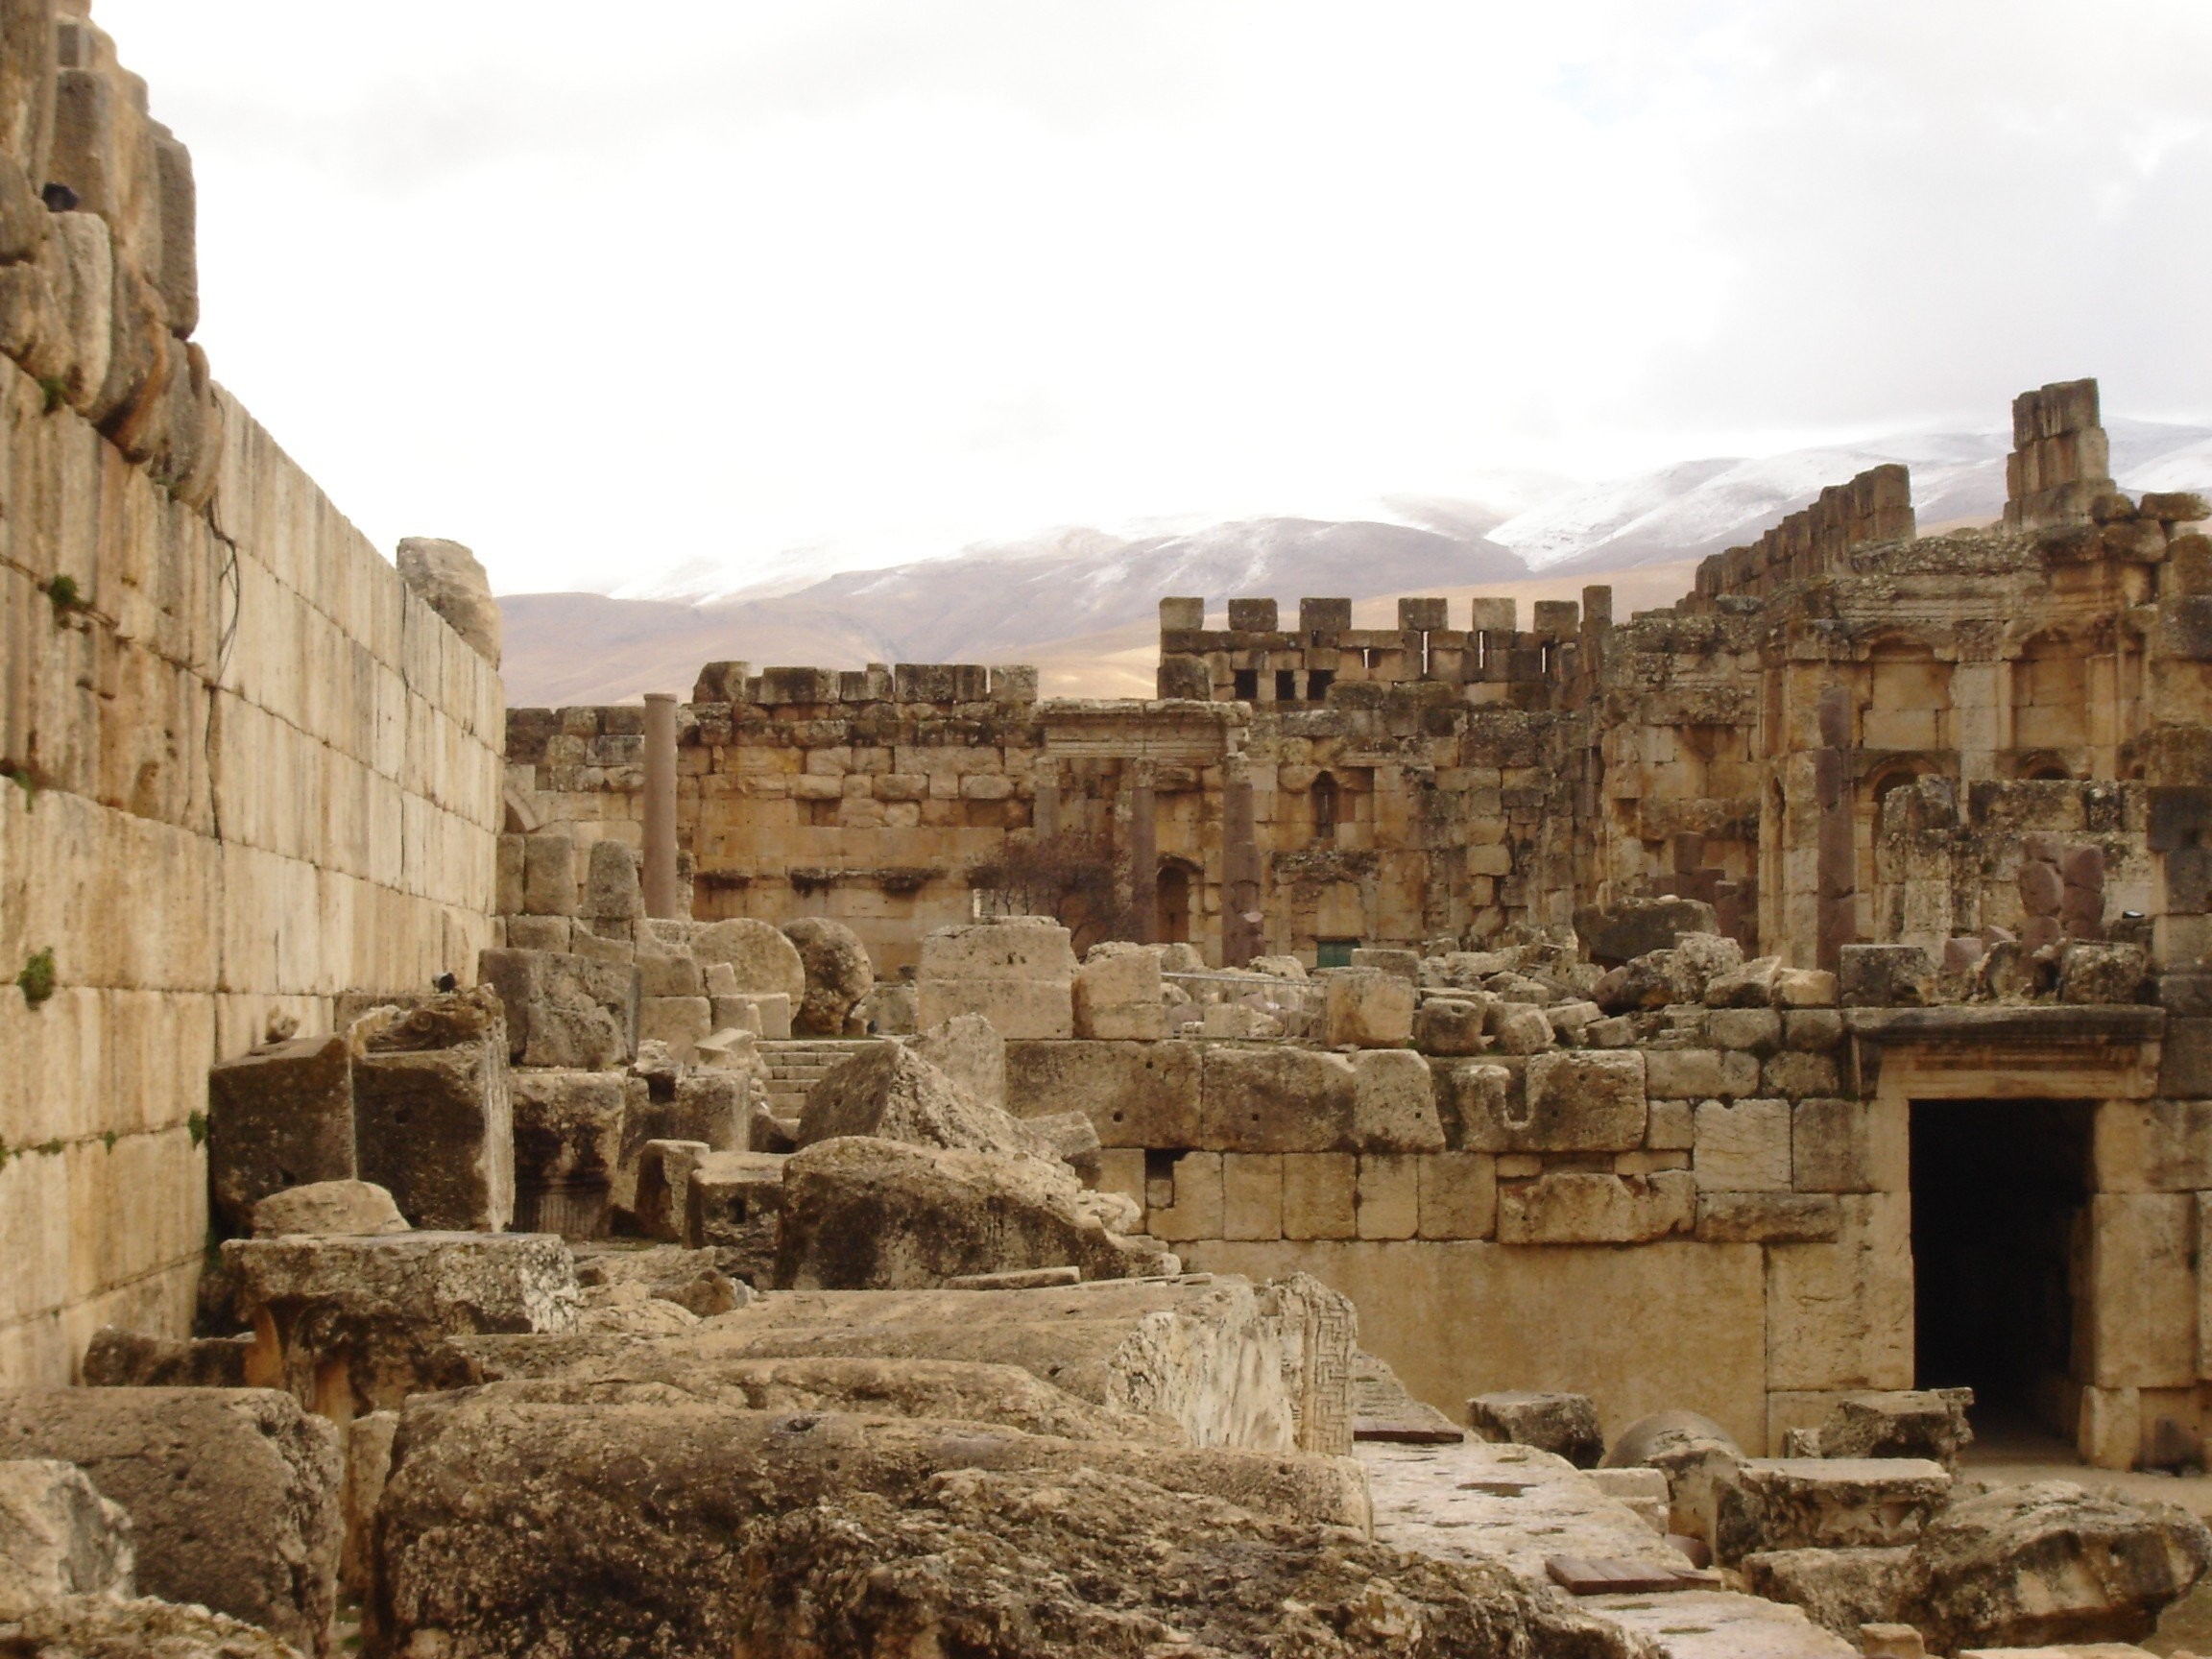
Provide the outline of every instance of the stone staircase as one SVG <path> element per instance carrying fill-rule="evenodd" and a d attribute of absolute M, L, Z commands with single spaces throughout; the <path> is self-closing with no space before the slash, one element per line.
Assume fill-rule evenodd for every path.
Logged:
<path fill-rule="evenodd" d="M 835 1067 L 879 1039 L 867 1038 L 854 1039 L 805 1038 L 762 1041 L 757 1047 L 770 1071 L 769 1107 L 778 1117 L 796 1118 L 801 1114 L 813 1085 Z"/>

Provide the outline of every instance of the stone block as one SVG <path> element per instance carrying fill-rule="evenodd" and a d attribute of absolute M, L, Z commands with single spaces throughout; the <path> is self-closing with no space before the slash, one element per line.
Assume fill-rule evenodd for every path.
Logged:
<path fill-rule="evenodd" d="M 575 928 L 573 919 L 565 916 L 513 915 L 504 917 L 504 936 L 495 938 L 494 944 L 502 948 L 567 953 L 572 950 Z"/>
<path fill-rule="evenodd" d="M 1823 970 L 1783 969 L 1777 974 L 1774 989 L 1774 1001 L 1778 1007 L 1799 1009 L 1836 1007 L 1839 1000 L 1839 975 Z"/>
<path fill-rule="evenodd" d="M 1552 1171 L 1532 1182 L 1503 1183 L 1499 1195 L 1498 1239 L 1505 1244 L 1640 1243 L 1691 1230 L 1695 1219 L 1695 1183 L 1688 1172 L 1667 1171 L 1641 1178 L 1588 1171 Z"/>
<path fill-rule="evenodd" d="M 608 838 L 592 842 L 589 855 L 585 890 L 579 913 L 599 923 L 635 923 L 645 916 L 637 853 L 624 843 Z"/>
<path fill-rule="evenodd" d="M 1830 1052 L 1841 1046 L 1844 1031 L 1840 1012 L 1834 1008 L 1793 1010 L 1784 1016 L 1785 1043 L 1790 1049 L 1801 1052 Z"/>
<path fill-rule="evenodd" d="M 1623 1151 L 1642 1145 L 1647 1126 L 1644 1052 L 1632 1050 L 1579 1050 L 1535 1055 L 1527 1061 L 1519 1113 L 1509 1089 L 1510 1075 L 1503 1067 L 1455 1067 L 1453 1091 L 1461 1131 L 1460 1147 L 1469 1151 L 1509 1152 Z"/>
<path fill-rule="evenodd" d="M 509 1073 L 515 1165 L 517 1225 L 521 1231 L 556 1233 L 570 1238 L 594 1238 L 602 1232 L 623 1152 L 630 1080 L 618 1073 L 517 1070 Z"/>
<path fill-rule="evenodd" d="M 1813 1622 L 1854 1647 L 1841 1651 L 1862 1651 L 1870 1659 L 1895 1659 L 1901 1654 L 1926 1659 L 1927 1651 L 1911 1625 L 1885 1623 L 1899 1618 L 1909 1603 L 1911 1549 L 1898 1546 L 1887 1548 L 1807 1549 L 1753 1552 L 1743 1557 L 1739 1566 L 1752 1594 L 1801 1608 Z M 1882 1638 L 1872 1633 L 1886 1630 L 1902 1632 L 1902 1638 Z"/>
<path fill-rule="evenodd" d="M 640 995 L 645 998 L 699 998 L 706 994 L 705 975 L 699 964 L 690 956 L 639 950 L 635 958 L 640 976 Z"/>
<path fill-rule="evenodd" d="M 1647 1056 L 1647 1089 L 1653 1098 L 1687 1099 L 1729 1098 L 1757 1093 L 1761 1066 L 1755 1055 L 1703 1047 L 1651 1049 Z"/>
<path fill-rule="evenodd" d="M 1275 633 L 1278 629 L 1278 616 L 1276 601 L 1262 598 L 1234 598 L 1228 601 L 1228 627 L 1232 633 Z"/>
<path fill-rule="evenodd" d="M 266 1389 L 160 1388 L 75 1388 L 0 1395 L 0 1457 L 56 1459 L 78 1466 L 105 1498 L 129 1513 L 138 1593 L 179 1602 L 197 1603 L 261 1626 L 312 1656 L 330 1653 L 341 1528 L 339 1431 L 332 1424 L 305 1414 L 291 1398 Z"/>
<path fill-rule="evenodd" d="M 1283 1237 L 1288 1239 L 1347 1239 L 1358 1236 L 1357 1199 L 1358 1159 L 1349 1152 L 1314 1152 L 1285 1155 L 1282 1165 L 1283 1197 Z"/>
<path fill-rule="evenodd" d="M 1228 1153 L 1222 1157 L 1223 1238 L 1234 1239 L 1270 1240 L 1283 1237 L 1284 1158 L 1279 1154 Z"/>
<path fill-rule="evenodd" d="M 1416 996 L 1414 985 L 1399 975 L 1375 969 L 1332 970 L 1324 979 L 1326 1040 L 1331 1046 L 1382 1047 L 1402 1046 L 1411 1041 Z"/>
<path fill-rule="evenodd" d="M 2120 1099 L 2098 1102 L 2093 1120 L 2092 1155 L 2096 1189 L 2107 1192 L 2174 1192 L 2212 1189 L 2212 1100 Z"/>
<path fill-rule="evenodd" d="M 398 1417 L 396 1411 L 378 1411 L 355 1419 L 345 1428 L 341 1504 L 344 1528 L 340 1563 L 340 1583 L 355 1599 L 366 1599 L 373 1589 L 373 1527 L 375 1511 L 390 1471 Z"/>
<path fill-rule="evenodd" d="M 1147 1206 L 1145 1227 L 1155 1238 L 1173 1242 L 1224 1237 L 1225 1200 L 1222 1153 L 1208 1151 L 1190 1151 L 1173 1158 L 1169 1204 Z"/>
<path fill-rule="evenodd" d="M 1488 1010 L 1484 1000 L 1449 1000 L 1432 997 L 1422 1001 L 1415 1014 L 1413 1040 L 1417 1049 L 1426 1054 L 1452 1057 L 1473 1056 L 1482 1052 L 1491 1045 L 1486 1033 Z"/>
<path fill-rule="evenodd" d="M 389 1190 L 372 1183 L 349 1180 L 309 1184 L 268 1196 L 253 1208 L 252 1235 L 261 1238 L 299 1234 L 317 1235 L 371 1236 L 409 1230 Z"/>
<path fill-rule="evenodd" d="M 544 1235 L 412 1232 L 379 1237 L 317 1237 L 227 1241 L 222 1260 L 238 1284 L 237 1303 L 252 1315 L 256 1338 L 248 1372 L 255 1381 L 285 1389 L 308 1408 L 342 1422 L 373 1410 L 395 1408 L 411 1393 L 454 1385 L 446 1338 L 479 1333 L 562 1333 L 574 1327 L 579 1300 L 572 1261 L 561 1238 Z"/>
<path fill-rule="evenodd" d="M 871 1137 L 916 1145 L 975 1150 L 1003 1157 L 1059 1163 L 1056 1155 L 1037 1133 L 1003 1110 L 982 1102 L 947 1072 L 926 1061 L 913 1046 L 884 1041 L 864 1046 L 813 1085 L 801 1118 L 798 1141 L 802 1148 L 839 1138 Z"/>
<path fill-rule="evenodd" d="M 1649 1150 L 1688 1152 L 1695 1146 L 1695 1112 L 1696 1103 L 1692 1101 L 1653 1099 L 1648 1102 L 1646 1145 Z"/>
<path fill-rule="evenodd" d="M 246 1360 L 251 1350 L 251 1336 L 194 1338 L 170 1338 L 106 1326 L 94 1334 L 84 1357 L 82 1382 L 90 1386 L 246 1387 Z"/>
<path fill-rule="evenodd" d="M 711 1022 L 716 1030 L 737 1028 L 757 1036 L 763 1041 L 787 1041 L 792 1035 L 792 998 L 783 993 L 737 995 L 709 997 Z"/>
<path fill-rule="evenodd" d="M 906 1046 L 910 1052 L 945 1074 L 981 1105 L 1003 1109 L 1008 1105 L 1008 1045 L 981 1015 L 962 1015 L 915 1036 Z M 1082 1108 L 1039 1101 L 1020 1115 L 1025 1118 L 1058 1115 Z"/>
<path fill-rule="evenodd" d="M 1498 1189 L 1496 1160 L 1490 1155 L 1469 1152 L 1443 1152 L 1423 1157 L 1419 1162 L 1419 1237 L 1429 1239 L 1477 1239 L 1490 1238 L 1495 1230 Z"/>
<path fill-rule="evenodd" d="M 1715 1481 L 1712 1545 L 1718 1561 L 1732 1565 L 1754 1551 L 1810 1549 L 1910 1547 L 1948 1498 L 1952 1479 L 1938 1463 L 1908 1458 L 1750 1458 L 1720 1474 Z"/>
<path fill-rule="evenodd" d="M 634 1199 L 629 1209 L 637 1230 L 646 1238 L 671 1243 L 684 1241 L 688 1179 L 692 1169 L 711 1149 L 706 1142 L 656 1138 L 645 1142 L 637 1158 Z"/>
<path fill-rule="evenodd" d="M 2162 1044 L 2158 1090 L 2160 1095 L 2182 1098 L 2212 1098 L 2212 1017 L 2168 1017 Z"/>
<path fill-rule="evenodd" d="M 1407 949 L 1365 947 L 1353 949 L 1349 965 L 1356 969 L 1373 969 L 1399 976 L 1417 986 L 1420 982 L 1422 958 L 1419 951 Z"/>
<path fill-rule="evenodd" d="M 1888 1391 L 1848 1394 L 1839 1400 L 1814 1434 L 1821 1456 L 1845 1458 L 1890 1457 L 1924 1458 L 1953 1471 L 1962 1449 L 1974 1439 L 1966 1418 L 1972 1391 L 1963 1389 Z"/>
<path fill-rule="evenodd" d="M 1841 1004 L 1846 1007 L 1921 1006 L 1935 999 L 1935 967 L 1925 951 L 1914 945 L 1842 945 L 1838 974 Z"/>
<path fill-rule="evenodd" d="M 785 996 L 794 1010 L 804 1001 L 806 984 L 805 967 L 797 947 L 775 926 L 750 917 L 712 922 L 699 928 L 692 938 L 691 954 L 709 974 L 717 964 L 731 969 L 731 990 L 709 992 L 713 995 Z"/>
<path fill-rule="evenodd" d="M 1551 1046 L 1556 1036 L 1545 1010 L 1530 1004 L 1501 1002 L 1490 1010 L 1489 1028 L 1495 1049 L 1503 1055 L 1525 1056 L 1538 1053 Z"/>
<path fill-rule="evenodd" d="M 1791 1185 L 1791 1105 L 1783 1099 L 1744 1099 L 1734 1102 L 1709 1100 L 1696 1107 L 1694 1166 L 1699 1191 L 1786 1191 Z"/>
<path fill-rule="evenodd" d="M 501 834 L 497 840 L 494 887 L 494 911 L 501 916 L 512 916 L 523 912 L 525 886 L 525 859 L 524 837 L 519 834 Z"/>
<path fill-rule="evenodd" d="M 274 1192 L 301 1185 L 353 1178 L 357 1172 L 350 1055 L 345 1037 L 337 1035 L 283 1041 L 212 1067 L 208 1075 L 208 1174 L 212 1204 L 235 1232 L 250 1229 L 253 1206 Z"/>
<path fill-rule="evenodd" d="M 1897 1389 L 1911 1386 L 1913 1335 L 1909 1197 L 1901 1192 L 1838 1195 L 1839 1232 L 1835 1242 L 1768 1245 L 1766 1249 L 1767 1384 L 1770 1390 Z"/>
<path fill-rule="evenodd" d="M 1403 1239 L 1414 1238 L 1419 1229 L 1419 1156 L 1409 1154 L 1365 1153 L 1358 1158 L 1356 1205 L 1358 1237 L 1374 1239 Z"/>
<path fill-rule="evenodd" d="M 1860 1192 L 1904 1190 L 1908 1179 L 1908 1108 L 1893 1100 L 1862 1101 L 1843 1098 L 1815 1098 L 1798 1101 L 1791 1110 L 1791 1186 L 1803 1192 Z"/>
<path fill-rule="evenodd" d="M 876 978 L 870 955 L 856 933 L 839 921 L 819 917 L 801 917 L 783 925 L 782 930 L 800 953 L 805 980 L 802 1000 L 794 1013 L 793 1030 L 800 1035 L 842 1037 L 854 1010 L 873 987 Z"/>
<path fill-rule="evenodd" d="M 1836 1197 L 1827 1193 L 1748 1190 L 1700 1191 L 1695 1236 L 1708 1242 L 1772 1243 L 1834 1240 L 1840 1234 L 1840 1213 Z"/>
<path fill-rule="evenodd" d="M 1212 1045 L 1203 1059 L 1199 1143 L 1215 1149 L 1253 1152 L 1306 1152 L 1353 1149 L 1357 1144 L 1358 1074 L 1350 1058 L 1333 1053 L 1276 1046 L 1242 1048 Z"/>
<path fill-rule="evenodd" d="M 2193 1386 L 2197 1374 L 2196 1198 L 2186 1193 L 2099 1193 L 2088 1198 L 2089 1254 L 2085 1290 L 2077 1307 L 2077 1375 L 2104 1388 Z"/>
<path fill-rule="evenodd" d="M 917 983 L 918 1019 L 925 1029 L 964 1013 L 981 1014 L 1006 1039 L 1049 1039 L 1073 1037 L 1072 988 L 1076 966 L 1067 928 L 1046 918 L 1014 917 L 933 930 L 923 941 Z"/>
<path fill-rule="evenodd" d="M 523 900 L 521 909 L 532 916 L 573 917 L 578 907 L 578 885 L 575 869 L 574 841 L 565 832 L 531 834 L 524 838 Z"/>
<path fill-rule="evenodd" d="M 1705 1031 L 1708 1041 L 1719 1048 L 1769 1055 L 1782 1046 L 1783 1018 L 1770 1008 L 1716 1008 L 1706 1019 Z"/>
<path fill-rule="evenodd" d="M 130 1517 L 121 1505 L 103 1497 L 82 1469 L 70 1462 L 46 1457 L 0 1461 L 0 1621 L 19 1616 L 32 1607 L 66 1596 L 128 1598 L 132 1592 L 134 1558 Z"/>
<path fill-rule="evenodd" d="M 508 1080 L 508 1041 L 500 996 L 481 988 L 438 997 L 395 1021 L 365 1021 L 354 1029 L 353 1089 L 358 1168 L 361 1178 L 385 1187 L 412 1225 L 438 1230 L 498 1232 L 508 1225 L 514 1214 L 514 1133 Z"/>
<path fill-rule="evenodd" d="M 638 1012 L 638 1042 L 662 1042 L 679 1064 L 691 1064 L 697 1044 L 711 1035 L 716 1028 L 710 1000 L 701 997 L 642 997 Z"/>
<path fill-rule="evenodd" d="M 1021 1117 L 1074 1110 L 1085 1112 L 1097 1129 L 1102 1146 L 1113 1148 L 1181 1148 L 1201 1144 L 1201 1050 L 1195 1043 L 1082 1042 L 1019 1041 L 1005 1045 L 1008 1108 Z"/>
<path fill-rule="evenodd" d="M 479 955 L 479 980 L 497 994 L 504 1009 L 509 1059 L 516 1064 L 532 1067 L 595 1070 L 626 1064 L 636 1053 L 640 1000 L 638 973 L 634 964 L 597 961 L 578 955 L 520 950 L 487 950 Z"/>
<path fill-rule="evenodd" d="M 725 1269 L 758 1290 L 772 1287 L 783 1189 L 784 1156 L 757 1152 L 712 1151 L 695 1161 L 686 1175 L 681 1240 L 691 1249 L 714 1249 L 724 1254 Z"/>
<path fill-rule="evenodd" d="M 1074 975 L 1072 990 L 1073 1034 L 1077 1039 L 1160 1041 L 1166 1035 L 1166 1010 L 1164 1002 L 1158 950 L 1141 946 L 1112 950 L 1101 947 L 1094 949 Z"/>
<path fill-rule="evenodd" d="M 1354 1057 L 1354 1136 L 1360 1152 L 1441 1152 L 1447 1144 L 1438 1115 L 1431 1069 L 1418 1054 L 1407 1049 L 1364 1050 Z"/>
<path fill-rule="evenodd" d="M 1575 1393 L 1528 1390 L 1502 1390 L 1476 1396 L 1466 1402 L 1467 1423 L 1480 1438 L 1490 1442 L 1530 1446 L 1562 1458 L 1579 1469 L 1595 1469 L 1606 1451 L 1595 1403 L 1589 1396 Z"/>

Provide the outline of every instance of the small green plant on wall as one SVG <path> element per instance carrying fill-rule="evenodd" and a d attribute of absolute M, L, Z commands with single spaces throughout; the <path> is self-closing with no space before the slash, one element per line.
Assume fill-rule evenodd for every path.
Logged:
<path fill-rule="evenodd" d="M 57 981 L 53 949 L 49 947 L 33 954 L 16 976 L 15 982 L 29 1005 L 36 1007 L 49 999 L 55 993 Z"/>

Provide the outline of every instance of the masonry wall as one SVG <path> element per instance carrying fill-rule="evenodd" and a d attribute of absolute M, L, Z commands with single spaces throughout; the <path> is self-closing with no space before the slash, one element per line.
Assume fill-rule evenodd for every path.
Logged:
<path fill-rule="evenodd" d="M 159 172 L 165 135 L 144 118 L 142 85 L 113 67 L 111 46 L 81 20 L 60 19 L 64 77 L 74 74 L 84 212 L 7 218 L 11 261 L 0 262 L 0 1387 L 63 1382 L 101 1323 L 184 1334 L 207 1233 L 203 1131 L 208 1065 L 257 1044 L 276 1014 L 327 1030 L 333 998 L 348 988 L 421 988 L 445 970 L 468 979 L 489 936 L 504 708 L 496 671 L 447 627 L 238 405 L 208 381 L 179 310 L 190 266 L 188 173 Z M 66 163 L 53 137 L 52 63 L 10 12 L 0 128 L 0 202 Z M 106 291 L 59 282 L 54 262 L 64 241 L 106 276 Z M 81 374 L 93 344 L 118 350 L 144 347 L 129 373 Z M 16 978 L 50 950 L 54 990 L 36 1003 Z M 146 273 L 171 277 L 164 301 Z"/>

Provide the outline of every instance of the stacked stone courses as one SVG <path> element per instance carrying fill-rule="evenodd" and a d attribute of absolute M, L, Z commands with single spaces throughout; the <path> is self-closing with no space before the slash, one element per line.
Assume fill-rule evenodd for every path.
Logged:
<path fill-rule="evenodd" d="M 88 20 L 62 16 L 44 65 L 6 80 L 0 126 L 0 764 L 14 781 L 0 809 L 0 1384 L 60 1382 L 100 1324 L 186 1330 L 207 1225 L 202 1130 L 207 1064 L 261 1043 L 273 1018 L 328 1030 L 335 998 L 349 988 L 417 989 L 449 969 L 467 977 L 491 930 L 493 842 L 501 817 L 503 699 L 495 667 L 465 643 L 208 373 L 189 335 L 197 311 L 189 156 L 145 111 L 145 89 Z M 12 982 L 49 950 L 56 989 L 36 1004 Z M 49 213 L 36 193 L 49 180 L 76 190 L 76 209 Z M 8 59 L 24 62 L 12 14 Z"/>

